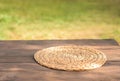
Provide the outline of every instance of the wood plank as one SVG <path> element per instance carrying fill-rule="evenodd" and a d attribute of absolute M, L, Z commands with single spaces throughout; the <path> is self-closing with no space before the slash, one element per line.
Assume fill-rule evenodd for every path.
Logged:
<path fill-rule="evenodd" d="M 56 40 L 52 40 L 30 41 L 0 41 L 0 81 L 39 81 L 76 81 L 80 80 L 85 81 L 119 81 L 120 79 L 120 69 L 119 71 L 120 65 L 120 46 L 118 46 L 118 43 L 113 40 L 109 39 L 107 40 L 69 40 L 71 41 L 65 40 L 60 41 Z M 104 66 L 100 68 L 88 71 L 76 72 L 71 72 L 56 70 L 50 69 L 42 66 L 36 63 L 33 58 L 34 53 L 39 49 L 41 49 L 52 46 L 63 45 L 69 45 L 67 44 L 85 45 L 91 46 L 104 52 L 107 56 L 108 60 Z"/>
<path fill-rule="evenodd" d="M 61 45 L 66 45 L 70 44 L 83 45 L 98 46 L 111 46 L 109 45 L 114 46 L 120 45 L 114 40 L 112 39 L 100 39 L 102 40 L 98 39 L 84 39 L 82 40 L 28 40 L 30 41 L 25 40 L 27 41 L 23 40 L 24 41 L 20 40 L 15 41 L 17 40 L 14 41 L 14 40 L 9 41 L 11 40 L 7 41 L 0 41 L 0 49 L 34 49 L 47 47 Z"/>
<path fill-rule="evenodd" d="M 17 57 L 22 56 L 33 56 L 34 53 L 40 49 L 9 49 L 5 50 L 7 49 L 3 49 L 1 50 L 0 48 L 0 57 L 4 56 L 2 57 L 7 56 L 7 57 L 10 56 L 15 56 L 13 57 L 17 56 L 15 57 L 19 56 Z"/>
<path fill-rule="evenodd" d="M 6 57 L 0 57 L 0 63 L 35 63 L 33 56 L 32 56 L 23 57 L 25 56 L 21 57 L 23 56 L 18 57 L 20 56 L 16 57 L 11 56 L 13 57 L 8 57 L 4 56 Z"/>
<path fill-rule="evenodd" d="M 32 70 L 33 72 L 42 71 L 47 71 L 51 70 L 51 71 L 53 70 L 46 67 L 40 65 L 35 62 L 33 63 L 0 63 L 1 68 L 0 66 L 0 72 L 5 72 L 18 71 L 23 71 Z M 113 66 L 117 66 L 120 67 L 120 60 L 108 60 L 104 65 L 103 67 Z"/>
<path fill-rule="evenodd" d="M 64 71 L 49 69 L 44 67 L 38 66 L 39 65 L 33 63 L 32 65 L 32 63 L 28 64 L 29 63 L 25 64 L 26 63 L 22 64 L 19 64 L 21 63 L 16 64 L 12 63 L 13 64 L 4 65 L 2 66 L 6 68 L 2 68 L 5 70 L 0 71 L 0 80 L 4 81 L 8 80 L 9 81 L 23 81 L 21 80 L 26 81 L 26 80 L 29 81 L 67 81 L 65 80 L 70 81 L 76 81 L 80 80 L 85 81 L 119 81 L 120 79 L 120 72 L 119 70 L 120 66 L 109 64 L 110 65 L 106 65 L 100 68 L 88 71 L 74 72 L 75 71 L 71 72 Z"/>
<path fill-rule="evenodd" d="M 0 58 L 1 56 L 33 56 L 35 52 L 37 52 L 38 50 L 41 50 L 41 49 L 47 48 L 47 47 L 41 47 L 41 48 L 38 47 L 38 48 L 35 49 L 34 47 L 33 49 L 0 49 Z M 120 50 L 120 47 L 119 46 L 88 46 L 92 48 L 94 48 L 104 52 L 105 51 L 105 53 L 107 53 L 107 51 L 109 52 L 110 50 L 113 50 L 113 51 L 118 53 L 117 51 L 119 51 Z M 49 46 L 48 46 L 49 47 Z"/>
<path fill-rule="evenodd" d="M 19 63 L 35 63 L 34 58 L 33 59 L 34 53 L 37 51 L 35 50 L 36 51 L 31 50 L 33 51 L 27 50 L 26 52 L 24 49 L 22 53 L 21 50 L 16 50 L 16 52 L 14 48 L 14 52 L 12 49 L 10 52 L 10 49 L 8 54 L 8 52 L 4 50 L 4 51 L 3 55 L 1 51 L 0 56 L 0 63 L 16 63 L 14 62 Z M 103 52 L 107 55 L 108 60 L 120 60 L 119 57 L 120 59 L 120 47 L 118 46 L 112 46 L 102 47 L 96 46 L 98 47 L 94 46 L 90 46 L 97 49 L 98 49 Z"/>

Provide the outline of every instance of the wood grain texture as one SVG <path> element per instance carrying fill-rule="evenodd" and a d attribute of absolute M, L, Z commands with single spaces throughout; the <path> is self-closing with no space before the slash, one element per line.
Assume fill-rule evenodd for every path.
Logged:
<path fill-rule="evenodd" d="M 84 39 L 80 40 L 32 40 L 26 41 L 28 40 L 24 41 L 26 40 L 20 40 L 14 41 L 16 40 L 6 41 L 0 41 L 0 49 L 37 49 L 40 48 L 38 49 L 43 48 L 54 46 L 61 45 L 68 45 L 72 44 L 79 45 L 83 46 L 83 45 L 98 46 L 114 46 L 119 45 L 115 40 L 111 39 L 106 39 L 102 40 L 98 39 Z"/>
<path fill-rule="evenodd" d="M 34 49 L 28 49 L 30 50 L 26 49 L 28 50 L 22 49 L 8 49 L 6 50 L 1 50 L 0 53 L 0 63 L 35 63 L 34 58 L 33 57 L 37 50 L 38 51 L 40 49 L 36 49 L 32 50 Z M 107 57 L 108 60 L 119 60 L 120 56 L 120 47 L 118 46 L 105 46 L 107 47 L 103 46 L 105 47 L 97 46 L 91 46 L 91 47 L 99 50 L 105 53 Z"/>
<path fill-rule="evenodd" d="M 0 81 L 39 81 L 80 81 L 78 80 L 87 81 L 120 81 L 120 45 L 119 47 L 116 41 L 109 39 L 106 40 L 60 40 L 62 41 L 54 40 L 50 40 L 32 41 L 0 41 Z M 33 58 L 34 53 L 40 49 L 41 49 L 52 46 L 65 45 L 69 45 L 67 44 L 85 45 L 87 45 L 99 50 L 103 52 L 107 55 L 108 60 L 104 66 L 100 68 L 88 71 L 74 72 L 76 71 L 71 72 L 65 71 L 55 70 L 44 67 L 36 63 Z"/>

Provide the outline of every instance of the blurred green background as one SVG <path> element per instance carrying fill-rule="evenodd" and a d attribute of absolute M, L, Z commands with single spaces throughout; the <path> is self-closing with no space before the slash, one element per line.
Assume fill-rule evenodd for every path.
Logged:
<path fill-rule="evenodd" d="M 120 42 L 120 0 L 0 0 L 0 40 L 22 40 L 51 39 L 102 39 L 113 38 Z"/>

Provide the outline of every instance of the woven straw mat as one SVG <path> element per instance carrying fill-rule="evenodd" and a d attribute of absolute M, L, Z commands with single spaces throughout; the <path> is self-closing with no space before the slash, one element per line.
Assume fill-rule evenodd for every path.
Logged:
<path fill-rule="evenodd" d="M 39 64 L 53 69 L 66 70 L 70 71 L 73 70 L 79 71 L 81 70 L 85 70 L 94 69 L 100 67 L 105 63 L 107 59 L 105 55 L 105 54 L 98 50 L 88 47 L 82 46 L 71 45 L 69 46 L 61 46 L 51 47 L 41 50 L 40 50 L 34 54 L 34 58 Z"/>

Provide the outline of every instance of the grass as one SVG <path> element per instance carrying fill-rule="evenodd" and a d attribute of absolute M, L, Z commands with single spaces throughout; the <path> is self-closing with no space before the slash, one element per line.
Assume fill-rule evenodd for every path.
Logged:
<path fill-rule="evenodd" d="M 17 40 L 21 39 L 25 40 L 36 39 L 88 39 L 88 38 L 92 39 L 96 39 L 113 38 L 120 42 L 120 5 L 119 7 L 120 0 L 72 0 L 0 0 L 0 40 Z"/>

